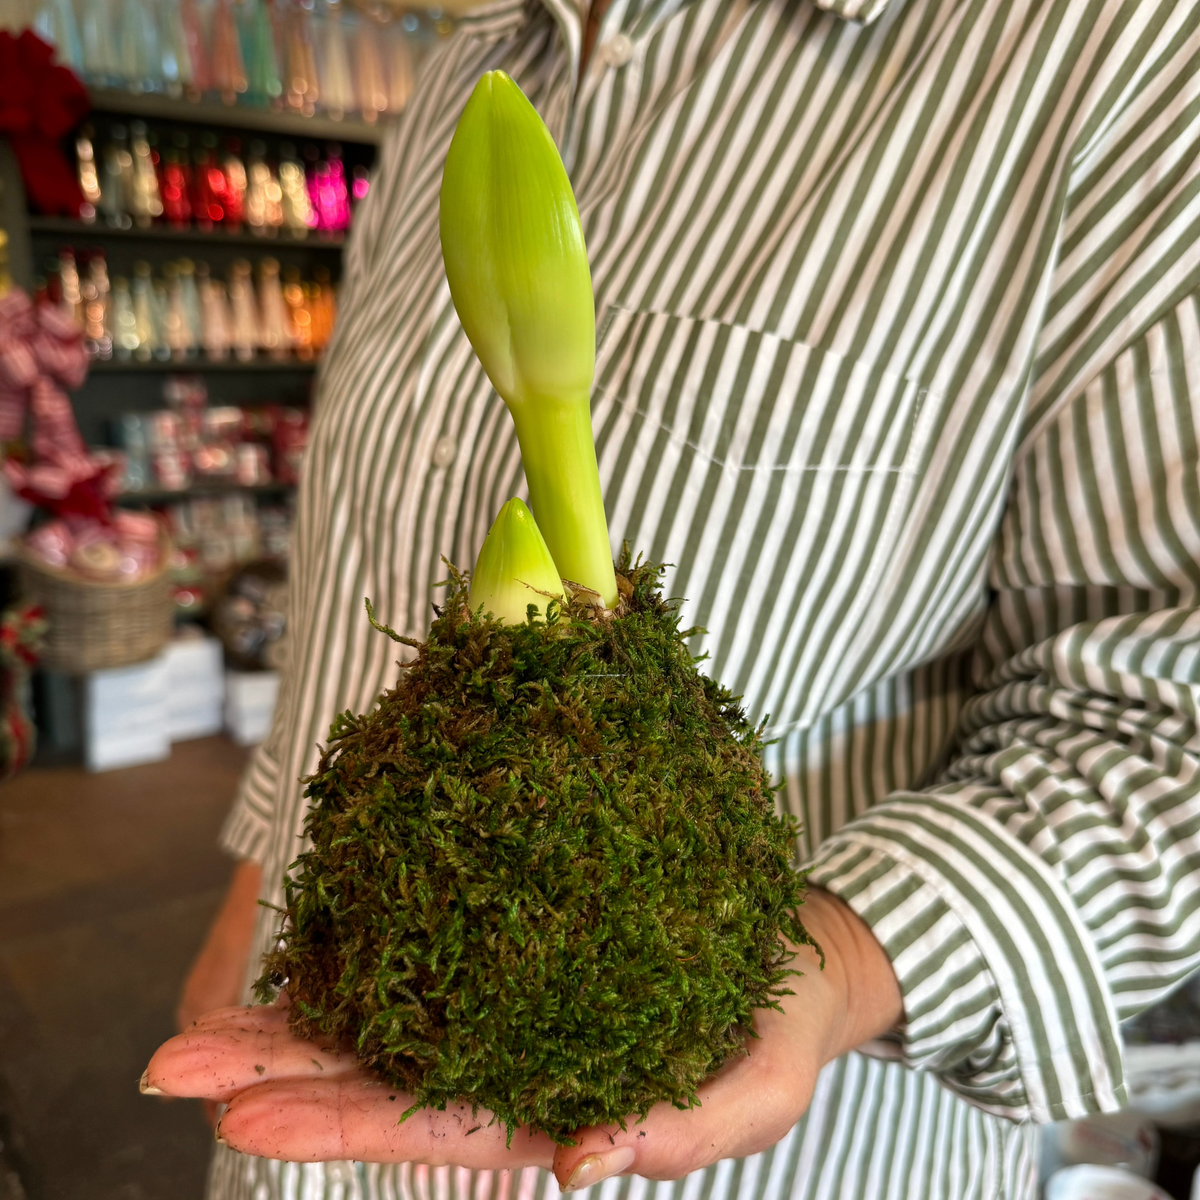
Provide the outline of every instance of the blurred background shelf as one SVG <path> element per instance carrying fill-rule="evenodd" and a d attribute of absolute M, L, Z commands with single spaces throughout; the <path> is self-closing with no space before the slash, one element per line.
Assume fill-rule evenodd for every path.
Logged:
<path fill-rule="evenodd" d="M 245 104 L 226 105 L 209 101 L 193 102 L 160 94 L 128 92 L 124 90 L 92 87 L 88 90 L 95 111 L 156 120 L 201 124 L 231 130 L 249 130 L 299 138 L 342 141 L 364 145 L 379 145 L 387 131 L 386 121 L 368 123 L 355 119 L 336 120 L 328 116 L 306 116 L 298 112 L 260 108 Z"/>
<path fill-rule="evenodd" d="M 126 507 L 149 506 L 185 501 L 191 498 L 217 496 L 239 493 L 266 498 L 284 497 L 294 490 L 295 485 L 279 482 L 256 485 L 246 485 L 231 481 L 197 482 L 186 489 L 173 490 L 149 489 L 143 491 L 122 493 L 114 498 L 116 502 Z"/>
<path fill-rule="evenodd" d="M 159 360 L 153 359 L 147 361 L 133 360 L 126 361 L 115 359 L 93 361 L 89 368 L 89 375 L 154 373 L 189 374 L 255 372 L 314 372 L 319 364 L 316 360 L 302 360 L 295 358 L 280 360 L 261 358 L 245 361 L 232 358 L 224 360 L 213 360 L 204 358 Z"/>
<path fill-rule="evenodd" d="M 70 240 L 74 243 L 95 243 L 111 240 L 161 242 L 210 246 L 247 246 L 269 253 L 279 249 L 297 249 L 341 254 L 345 240 L 343 235 L 316 235 L 300 239 L 281 229 L 276 236 L 264 236 L 247 231 L 230 232 L 219 229 L 178 228 L 167 225 L 122 228 L 109 226 L 100 222 L 90 223 L 59 217 L 31 216 L 27 223 L 31 234 Z"/>

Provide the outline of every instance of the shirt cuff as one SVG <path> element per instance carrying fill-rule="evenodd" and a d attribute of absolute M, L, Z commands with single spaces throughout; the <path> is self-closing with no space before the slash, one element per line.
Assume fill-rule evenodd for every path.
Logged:
<path fill-rule="evenodd" d="M 1051 1122 L 1119 1108 L 1125 1100 L 1118 1022 L 1094 943 L 1052 869 L 986 813 L 964 804 L 962 795 L 909 794 L 892 797 L 821 845 L 807 880 L 841 898 L 869 925 L 893 964 L 904 1000 L 904 1023 L 893 1044 L 864 1048 L 938 1074 L 945 1085 L 973 1105 L 1009 1119 Z"/>

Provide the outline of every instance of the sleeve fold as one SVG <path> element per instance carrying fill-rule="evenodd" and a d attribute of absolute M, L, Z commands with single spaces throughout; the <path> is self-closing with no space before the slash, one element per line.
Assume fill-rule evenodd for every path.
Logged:
<path fill-rule="evenodd" d="M 233 805 L 222 827 L 219 837 L 220 846 L 233 857 L 264 863 L 272 832 L 272 816 L 277 798 L 280 768 L 272 737 L 257 748 L 243 776 Z"/>

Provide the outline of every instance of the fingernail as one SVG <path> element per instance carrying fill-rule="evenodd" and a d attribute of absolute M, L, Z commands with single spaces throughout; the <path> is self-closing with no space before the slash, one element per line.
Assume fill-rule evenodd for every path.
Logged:
<path fill-rule="evenodd" d="M 228 1144 L 221 1135 L 221 1122 L 219 1119 L 214 1128 L 214 1136 L 216 1144 L 224 1146 Z"/>
<path fill-rule="evenodd" d="M 148 1081 L 148 1067 L 140 1077 L 138 1086 L 140 1094 L 157 1096 L 164 1094 L 162 1090 L 149 1084 Z"/>
<path fill-rule="evenodd" d="M 635 1159 L 635 1152 L 632 1147 L 624 1146 L 586 1156 L 576 1166 L 562 1190 L 564 1192 L 576 1191 L 596 1184 L 629 1168 Z"/>

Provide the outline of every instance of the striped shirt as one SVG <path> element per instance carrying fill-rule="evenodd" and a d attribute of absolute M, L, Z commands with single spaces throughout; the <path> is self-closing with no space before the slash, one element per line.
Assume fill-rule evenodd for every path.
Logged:
<path fill-rule="evenodd" d="M 903 989 L 905 1021 L 895 1034 L 827 1067 L 808 1116 L 773 1150 L 662 1185 L 627 1177 L 602 1184 L 605 1199 L 989 1198 L 1034 1196 L 1033 1124 L 1118 1107 L 1124 1099 L 1119 1024 L 1200 965 L 1200 115 L 1200 8 L 1191 0 L 795 0 L 612 0 L 586 71 L 578 71 L 584 17 L 571 0 L 500 0 L 472 14 L 428 63 L 409 110 L 391 134 L 349 246 L 340 321 L 323 373 L 295 534 L 290 663 L 272 733 L 256 757 L 223 834 L 228 849 L 264 863 L 268 901 L 301 846 L 302 788 L 335 712 L 366 709 L 395 676 L 395 647 L 363 620 L 364 595 L 394 628 L 423 636 L 445 557 L 470 565 L 499 506 L 525 489 L 512 423 L 471 352 L 451 304 L 438 249 L 438 191 L 447 142 L 479 74 L 502 67 L 520 83 L 556 137 L 575 188 L 592 264 L 599 321 L 593 420 L 612 537 L 673 565 L 666 578 L 709 666 L 771 729 L 770 764 L 802 826 L 813 880 L 850 903 L 886 947 Z M 554 1198 L 554 1178 L 533 1169 L 512 1177 L 408 1166 L 270 1164 L 221 1149 L 212 1169 L 214 1197 Z M 264 911 L 256 946 L 270 944 L 274 917 Z"/>

